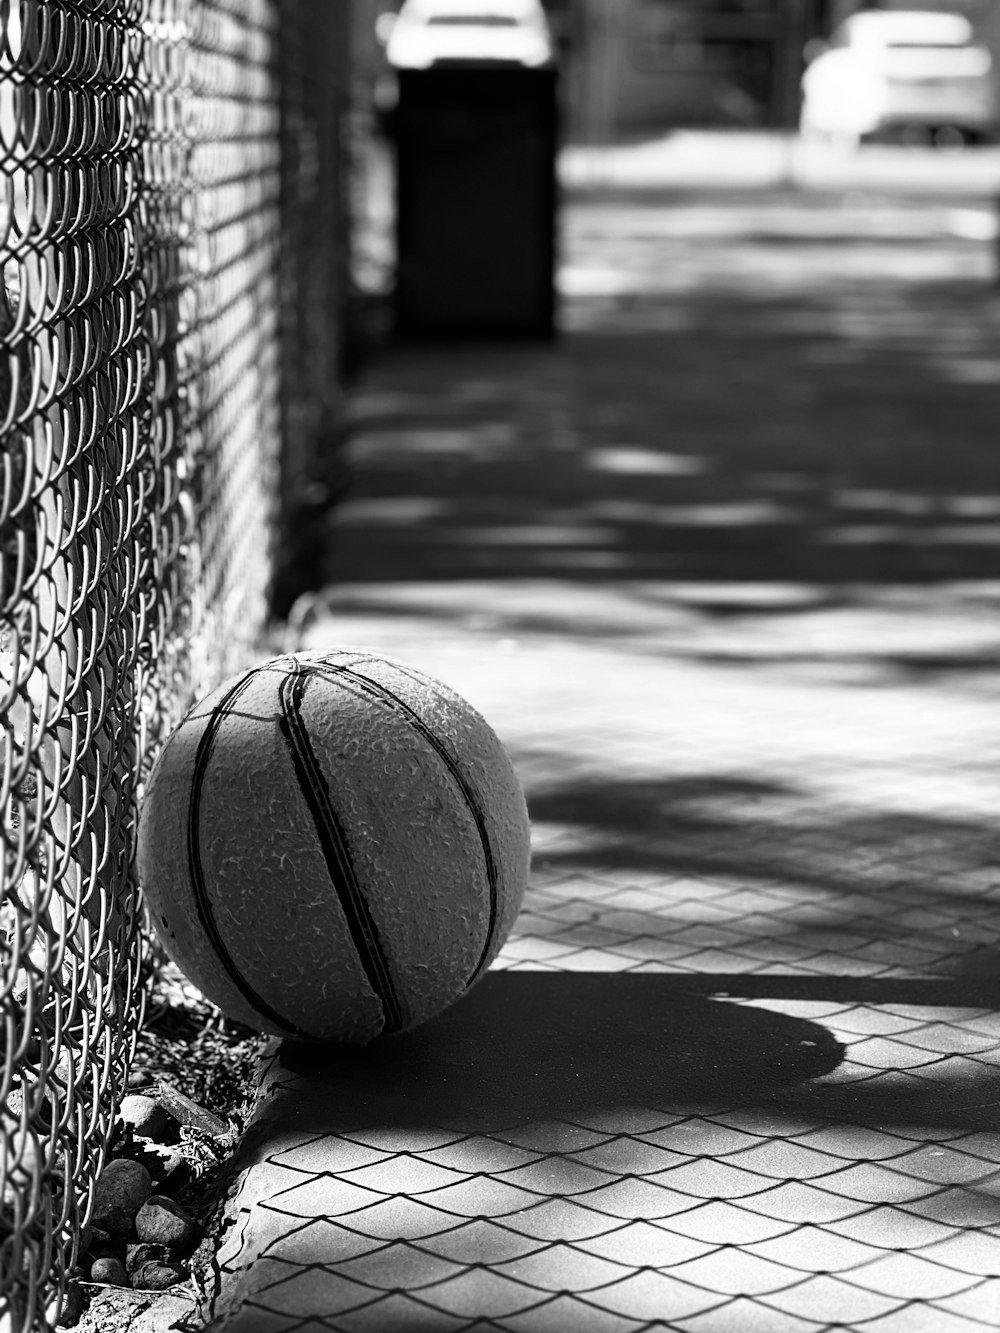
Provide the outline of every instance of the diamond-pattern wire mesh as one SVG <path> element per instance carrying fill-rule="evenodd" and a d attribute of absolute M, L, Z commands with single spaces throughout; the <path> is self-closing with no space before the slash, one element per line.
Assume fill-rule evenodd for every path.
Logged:
<path fill-rule="evenodd" d="M 279 311 L 297 293 L 278 282 L 282 164 L 277 5 L 268 0 L 1 0 L 0 5 L 0 414 L 0 690 L 2 694 L 2 923 L 3 1119 L 0 1140 L 0 1297 L 14 1333 L 54 1317 L 127 1074 L 143 1003 L 142 921 L 132 867 L 137 793 L 156 746 L 193 698 L 259 651 L 274 569 L 281 419 Z"/>

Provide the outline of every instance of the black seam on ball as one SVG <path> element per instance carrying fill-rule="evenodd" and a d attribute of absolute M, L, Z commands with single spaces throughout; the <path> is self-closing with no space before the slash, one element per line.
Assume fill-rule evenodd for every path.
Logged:
<path fill-rule="evenodd" d="M 287 744 L 302 794 L 311 814 L 330 877 L 344 913 L 351 936 L 369 983 L 383 1009 L 383 1032 L 388 1033 L 402 1031 L 407 1017 L 397 991 L 372 912 L 358 881 L 347 840 L 333 804 L 325 777 L 315 754 L 301 711 L 306 682 L 310 673 L 299 664 L 295 664 L 290 675 L 280 681 L 279 696 L 282 712 L 280 727 Z"/>
<path fill-rule="evenodd" d="M 189 874 L 198 918 L 224 969 L 245 999 L 261 1014 L 268 1018 L 290 1035 L 305 1038 L 309 1035 L 272 1007 L 252 986 L 242 973 L 229 952 L 218 926 L 207 887 L 201 856 L 201 833 L 200 829 L 202 793 L 215 741 L 223 721 L 231 715 L 230 706 L 260 671 L 256 668 L 240 679 L 215 706 L 199 740 L 194 763 L 187 826 Z"/>
<path fill-rule="evenodd" d="M 346 676 L 362 691 L 382 701 L 407 722 L 432 748 L 442 761 L 459 789 L 473 818 L 483 848 L 489 891 L 489 917 L 485 939 L 480 956 L 466 983 L 466 990 L 474 983 L 484 968 L 492 945 L 498 918 L 498 873 L 484 813 L 476 795 L 455 760 L 440 740 L 412 708 L 387 687 L 349 667 L 327 662 L 322 663 L 309 662 L 304 669 L 340 681 Z"/>

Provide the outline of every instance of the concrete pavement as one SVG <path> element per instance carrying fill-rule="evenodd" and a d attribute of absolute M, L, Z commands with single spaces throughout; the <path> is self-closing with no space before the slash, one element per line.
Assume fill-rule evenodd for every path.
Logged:
<path fill-rule="evenodd" d="M 998 870 L 1000 566 L 995 444 L 1000 395 L 990 241 L 957 233 L 948 217 L 985 201 L 856 199 L 777 188 L 737 200 L 702 194 L 643 204 L 612 191 L 575 199 L 566 217 L 564 338 L 554 346 L 396 348 L 377 360 L 353 399 L 355 491 L 332 521 L 325 590 L 299 616 L 296 641 L 306 647 L 361 643 L 405 658 L 452 684 L 486 714 L 510 749 L 529 796 L 535 855 L 527 905 L 496 967 L 478 991 L 417 1034 L 358 1053 L 276 1048 L 241 1156 L 213 1328 L 229 1330 L 462 1330 L 759 1333 L 974 1333 L 1000 1321 Z"/>

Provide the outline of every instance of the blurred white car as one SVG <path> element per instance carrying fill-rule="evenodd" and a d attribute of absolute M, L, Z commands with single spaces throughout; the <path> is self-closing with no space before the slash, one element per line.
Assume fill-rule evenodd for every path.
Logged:
<path fill-rule="evenodd" d="M 800 128 L 804 135 L 829 137 L 852 143 L 890 130 L 923 131 L 943 143 L 992 134 L 997 124 L 997 87 L 989 49 L 975 41 L 970 23 L 961 15 L 943 11 L 860 11 L 840 25 L 809 62 L 803 77 Z"/>
<path fill-rule="evenodd" d="M 405 0 L 398 15 L 383 27 L 388 63 L 398 69 L 429 68 L 440 63 L 512 63 L 524 66 L 544 66 L 553 60 L 553 46 L 545 13 L 540 0 Z"/>

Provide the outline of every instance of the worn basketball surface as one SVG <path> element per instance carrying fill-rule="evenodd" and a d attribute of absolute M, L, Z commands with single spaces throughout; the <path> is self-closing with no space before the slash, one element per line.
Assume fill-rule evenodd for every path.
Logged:
<path fill-rule="evenodd" d="M 508 757 L 491 727 L 467 702 L 441 683 L 378 652 L 344 651 L 278 657 L 228 681 L 193 708 L 167 740 L 147 784 L 139 826 L 138 867 L 151 918 L 167 952 L 205 994 L 233 1017 L 262 1030 L 289 1037 L 358 1042 L 413 1027 L 449 1006 L 484 973 L 508 934 L 523 897 L 529 865 L 529 824 L 523 794 Z"/>

